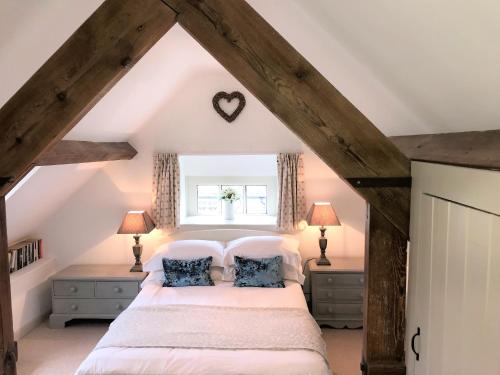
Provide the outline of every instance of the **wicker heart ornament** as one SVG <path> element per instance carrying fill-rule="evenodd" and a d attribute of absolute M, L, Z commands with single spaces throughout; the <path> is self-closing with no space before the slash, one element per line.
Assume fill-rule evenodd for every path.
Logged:
<path fill-rule="evenodd" d="M 245 106 L 246 102 L 245 98 L 243 94 L 237 91 L 231 93 L 227 93 L 222 91 L 215 94 L 212 101 L 215 110 L 219 115 L 227 121 L 230 122 L 234 121 L 241 112 Z M 221 100 L 226 100 L 229 104 L 233 100 L 237 100 L 238 104 L 232 113 L 228 113 L 222 109 L 220 104 Z"/>

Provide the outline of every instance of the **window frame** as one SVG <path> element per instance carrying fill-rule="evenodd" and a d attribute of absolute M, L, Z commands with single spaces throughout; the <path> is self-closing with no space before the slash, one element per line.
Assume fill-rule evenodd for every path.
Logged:
<path fill-rule="evenodd" d="M 212 217 L 221 216 L 223 213 L 222 201 L 220 199 L 218 206 L 219 206 L 218 213 L 214 214 L 201 214 L 199 208 L 199 198 L 200 200 L 199 187 L 202 186 L 210 186 L 215 187 L 216 185 L 221 193 L 224 187 L 242 187 L 242 191 L 243 193 L 239 200 L 242 202 L 241 212 L 236 214 L 244 216 L 269 216 L 269 194 L 268 196 L 270 190 L 268 184 L 262 183 L 196 183 L 195 186 L 196 198 L 195 202 L 196 202 L 195 206 L 196 216 Z M 248 213 L 248 195 L 247 188 L 250 186 L 261 187 L 265 187 L 265 213 Z M 254 198 L 260 198 L 258 197 L 251 197 Z"/>

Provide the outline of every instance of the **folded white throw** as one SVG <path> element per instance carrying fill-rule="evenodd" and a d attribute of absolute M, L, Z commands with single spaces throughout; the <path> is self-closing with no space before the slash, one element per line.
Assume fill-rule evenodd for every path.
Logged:
<path fill-rule="evenodd" d="M 111 347 L 140 348 L 150 347 L 155 348 L 181 348 L 235 350 L 278 350 L 282 351 L 305 350 L 316 352 L 322 356 L 327 363 L 326 350 L 319 326 L 306 310 L 295 308 L 250 308 L 183 305 L 169 305 L 167 306 L 143 306 L 127 309 L 112 323 L 109 330 L 97 345 L 96 349 Z"/>

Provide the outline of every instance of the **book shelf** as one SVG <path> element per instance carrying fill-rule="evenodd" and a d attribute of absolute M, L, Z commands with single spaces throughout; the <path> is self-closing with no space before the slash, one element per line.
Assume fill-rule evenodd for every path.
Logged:
<path fill-rule="evenodd" d="M 10 247 L 8 248 L 9 258 L 9 263 L 10 273 L 14 273 L 36 262 L 42 258 L 43 251 L 42 243 L 42 239 L 27 239 L 8 246 Z"/>

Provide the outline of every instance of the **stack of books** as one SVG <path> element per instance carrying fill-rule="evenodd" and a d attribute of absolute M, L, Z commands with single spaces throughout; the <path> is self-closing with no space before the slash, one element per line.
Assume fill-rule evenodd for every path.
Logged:
<path fill-rule="evenodd" d="M 27 266 L 28 265 L 33 263 L 42 257 L 42 239 L 31 240 L 33 239 L 28 239 L 9 246 L 9 255 L 10 273 L 14 272 Z"/>

